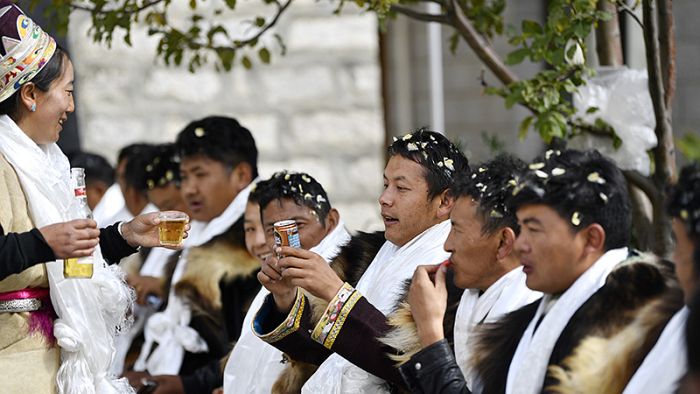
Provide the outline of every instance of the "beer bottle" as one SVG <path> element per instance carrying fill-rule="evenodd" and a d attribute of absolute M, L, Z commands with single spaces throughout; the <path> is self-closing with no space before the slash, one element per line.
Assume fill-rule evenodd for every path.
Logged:
<path fill-rule="evenodd" d="M 75 203 L 77 204 L 80 218 L 92 219 L 92 213 L 88 205 L 87 200 L 85 180 L 85 170 L 82 168 L 71 168 L 71 180 L 74 190 Z M 91 256 L 76 258 L 69 258 L 64 260 L 64 278 L 91 278 L 93 274 L 93 257 Z"/>

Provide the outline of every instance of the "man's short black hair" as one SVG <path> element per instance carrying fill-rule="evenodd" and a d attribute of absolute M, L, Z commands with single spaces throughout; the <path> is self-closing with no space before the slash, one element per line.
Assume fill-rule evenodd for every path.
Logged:
<path fill-rule="evenodd" d="M 146 164 L 142 170 L 142 176 L 137 187 L 142 190 L 150 190 L 160 187 L 164 187 L 173 182 L 176 186 L 180 186 L 179 162 L 179 158 L 176 153 L 174 144 L 170 143 L 164 144 L 156 145 L 145 151 L 143 163 Z"/>
<path fill-rule="evenodd" d="M 313 177 L 305 173 L 299 173 L 293 172 L 281 171 L 274 174 L 270 179 L 258 182 L 254 190 L 250 192 L 249 200 L 259 202 L 261 213 L 272 201 L 284 199 L 290 199 L 300 206 L 305 206 L 311 209 L 315 213 L 318 218 L 320 223 L 325 226 L 325 220 L 331 209 L 331 205 L 326 192 L 320 183 L 316 181 Z"/>
<path fill-rule="evenodd" d="M 147 190 L 146 183 L 146 167 L 155 151 L 156 147 L 155 145 L 147 144 L 139 144 L 137 149 L 130 151 L 124 169 L 124 181 L 126 186 L 134 188 L 141 194 L 145 195 Z"/>
<path fill-rule="evenodd" d="M 452 186 L 457 173 L 469 173 L 468 160 L 459 149 L 442 134 L 424 129 L 420 129 L 400 138 L 395 138 L 394 142 L 388 147 L 388 157 L 399 156 L 414 161 L 423 167 L 425 179 L 428 185 L 428 198 L 432 199 Z"/>
<path fill-rule="evenodd" d="M 86 152 L 78 152 L 69 156 L 69 159 L 71 167 L 79 167 L 85 169 L 85 177 L 86 183 L 101 182 L 108 186 L 113 185 L 115 178 L 115 173 L 114 169 L 106 159 L 102 156 L 97 154 Z"/>
<path fill-rule="evenodd" d="M 686 226 L 689 235 L 696 242 L 700 242 L 700 163 L 694 162 L 682 168 L 677 183 L 671 188 L 667 204 L 667 211 L 671 217 L 679 218 Z"/>
<path fill-rule="evenodd" d="M 472 167 L 471 173 L 463 173 L 457 174 L 456 179 L 449 194 L 456 198 L 470 197 L 478 203 L 477 211 L 483 221 L 482 234 L 491 235 L 502 228 L 509 227 L 518 235 L 519 227 L 515 211 L 508 208 L 506 203 L 516 185 L 515 178 L 524 171 L 526 164 L 521 160 L 508 154 L 500 154 L 495 158 Z"/>
<path fill-rule="evenodd" d="M 175 143 L 177 152 L 181 159 L 196 156 L 203 156 L 222 163 L 226 167 L 232 169 L 244 162 L 251 166 L 253 179 L 258 176 L 257 162 L 258 154 L 254 138 L 249 130 L 241 125 L 236 119 L 230 117 L 216 116 L 211 116 L 189 123 L 178 135 Z"/>
<path fill-rule="evenodd" d="M 695 278 L 700 277 L 700 163 L 694 162 L 682 168 L 677 183 L 670 190 L 667 205 L 667 212 L 671 217 L 679 219 L 685 226 L 688 235 L 693 243 L 694 251 L 694 274 Z"/>
<path fill-rule="evenodd" d="M 544 204 L 555 210 L 569 225 L 575 233 L 593 223 L 599 224 L 606 233 L 605 251 L 626 246 L 629 244 L 631 219 L 629 198 L 625 179 L 620 169 L 609 159 L 594 150 L 583 151 L 571 150 L 548 150 L 544 156 L 531 163 L 518 181 L 509 203 L 510 209 L 516 210 L 523 205 L 536 204 Z"/>
<path fill-rule="evenodd" d="M 143 143 L 134 143 L 124 147 L 118 152 L 117 161 L 118 166 L 122 161 L 126 160 L 128 161 L 132 157 L 140 155 L 143 155 L 146 150 L 150 149 L 154 145 Z"/>

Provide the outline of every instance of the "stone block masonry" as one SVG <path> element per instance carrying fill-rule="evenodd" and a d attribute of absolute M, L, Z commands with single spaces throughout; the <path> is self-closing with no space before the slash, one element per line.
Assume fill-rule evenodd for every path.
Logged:
<path fill-rule="evenodd" d="M 275 28 L 287 45 L 287 56 L 281 56 L 271 37 L 264 39 L 272 53 L 272 64 L 260 64 L 254 54 L 254 69 L 246 70 L 238 64 L 230 73 L 220 73 L 207 66 L 192 74 L 183 67 L 167 67 L 154 57 L 156 40 L 147 36 L 144 30 L 132 30 L 133 47 L 127 47 L 116 37 L 110 49 L 94 44 L 87 34 L 89 15 L 74 13 L 69 35 L 76 72 L 76 107 L 84 149 L 104 155 L 113 163 L 120 147 L 137 141 L 158 142 L 173 141 L 176 134 L 191 120 L 214 114 L 234 116 L 254 134 L 260 154 L 260 173 L 264 178 L 281 169 L 307 171 L 325 186 L 334 205 L 340 208 L 342 216 L 351 230 L 369 230 L 382 229 L 377 200 L 382 188 L 384 126 L 380 93 L 377 21 L 373 14 L 360 12 L 347 3 L 341 15 L 333 15 L 333 5 L 301 0 L 294 3 Z M 269 15 L 270 8 L 257 1 L 240 3 L 239 9 L 222 22 L 236 32 L 251 34 L 240 22 L 258 15 Z M 188 7 L 179 7 L 171 13 L 186 15 Z"/>

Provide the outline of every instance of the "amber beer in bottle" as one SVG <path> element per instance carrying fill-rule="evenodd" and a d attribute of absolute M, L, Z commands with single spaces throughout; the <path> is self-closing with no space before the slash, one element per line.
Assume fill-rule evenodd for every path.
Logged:
<path fill-rule="evenodd" d="M 92 219 L 92 213 L 87 203 L 87 199 L 85 181 L 85 172 L 83 168 L 71 168 L 71 180 L 74 190 L 75 203 L 77 204 L 80 218 Z M 69 258 L 64 260 L 64 278 L 91 278 L 93 274 L 93 257 L 91 256 L 76 258 Z"/>

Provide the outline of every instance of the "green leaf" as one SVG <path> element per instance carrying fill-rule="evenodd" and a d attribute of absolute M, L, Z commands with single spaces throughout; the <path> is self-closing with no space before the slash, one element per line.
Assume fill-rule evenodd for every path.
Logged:
<path fill-rule="evenodd" d="M 460 35 L 456 32 L 450 36 L 449 41 L 450 43 L 449 48 L 451 53 L 454 54 L 456 53 L 460 38 Z"/>
<path fill-rule="evenodd" d="M 513 65 L 521 63 L 524 59 L 526 57 L 532 52 L 529 48 L 520 48 L 508 54 L 506 59 L 506 63 L 510 65 Z"/>
<path fill-rule="evenodd" d="M 689 160 L 696 160 L 700 161 L 700 137 L 693 134 L 687 133 L 681 138 L 676 140 L 676 143 L 681 153 Z"/>
<path fill-rule="evenodd" d="M 539 23 L 536 22 L 531 20 L 523 20 L 522 23 L 522 30 L 524 34 L 529 35 L 541 34 L 542 32 L 542 28 Z"/>
<path fill-rule="evenodd" d="M 225 0 L 226 4 L 230 9 L 234 9 L 236 5 L 236 0 Z"/>
<path fill-rule="evenodd" d="M 528 133 L 528 131 L 534 119 L 534 116 L 528 116 L 520 123 L 518 137 L 520 140 L 524 140 Z"/>
<path fill-rule="evenodd" d="M 599 108 L 595 106 L 591 106 L 586 110 L 586 114 L 591 114 L 596 112 L 599 111 Z"/>
<path fill-rule="evenodd" d="M 265 64 L 269 64 L 270 62 L 270 58 L 271 56 L 269 51 L 267 48 L 263 47 L 258 51 L 258 54 L 261 61 Z"/>
<path fill-rule="evenodd" d="M 248 56 L 243 56 L 243 57 L 241 60 L 241 64 L 248 70 L 252 68 L 252 63 Z"/>
<path fill-rule="evenodd" d="M 197 1 L 195 0 L 190 0 L 189 2 L 189 6 L 192 10 L 196 9 L 197 5 Z"/>
<path fill-rule="evenodd" d="M 263 27 L 265 24 L 265 18 L 261 17 L 256 17 L 254 24 L 258 27 Z"/>
<path fill-rule="evenodd" d="M 236 51 L 228 48 L 223 48 L 218 50 L 217 49 L 217 54 L 220 60 L 223 67 L 225 71 L 230 71 L 233 65 L 233 60 L 234 62 Z"/>

